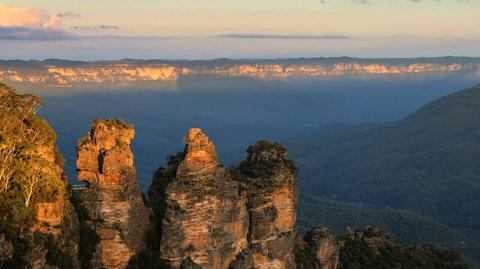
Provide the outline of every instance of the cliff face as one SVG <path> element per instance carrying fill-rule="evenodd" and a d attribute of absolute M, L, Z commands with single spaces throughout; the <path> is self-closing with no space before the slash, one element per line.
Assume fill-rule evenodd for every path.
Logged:
<path fill-rule="evenodd" d="M 60 86 L 71 86 L 80 83 L 87 83 L 102 84 L 109 83 L 128 84 L 134 81 L 176 81 L 178 78 L 178 70 L 176 67 L 167 65 L 149 65 L 141 66 L 119 65 L 109 65 L 74 67 L 64 67 L 48 66 L 48 80 L 56 83 Z"/>
<path fill-rule="evenodd" d="M 254 79 L 263 80 L 293 79 L 308 78 L 322 78 L 358 75 L 399 75 L 403 74 L 408 75 L 423 73 L 452 73 L 467 70 L 475 67 L 461 64 L 442 64 L 418 63 L 402 65 L 370 64 L 362 64 L 357 62 L 349 63 L 339 62 L 334 64 L 294 64 L 290 65 L 270 64 L 244 64 L 208 69 L 196 69 L 188 70 L 188 74 L 209 75 L 214 75 L 226 77 L 246 77 Z"/>
<path fill-rule="evenodd" d="M 293 243 L 296 199 L 295 176 L 290 166 L 283 166 L 284 162 L 290 163 L 284 149 L 265 142 L 263 147 L 252 149 L 247 160 L 238 168 L 228 172 L 219 165 L 213 143 L 198 129 L 191 129 L 185 140 L 185 151 L 171 158 L 167 167 L 158 170 L 149 192 L 151 201 L 161 225 L 160 259 L 173 268 L 194 268 L 198 265 L 202 268 L 294 268 L 293 255 Z M 249 171 L 264 168 L 265 162 L 272 166 L 266 168 L 273 173 L 259 175 L 249 174 Z"/>
<path fill-rule="evenodd" d="M 25 67 L 18 65 L 0 64 L 0 80 L 18 85 L 27 86 L 40 85 L 48 87 L 86 87 L 90 86 L 103 87 L 127 87 L 133 84 L 148 87 L 175 88 L 177 81 L 183 77 L 198 76 L 231 77 L 229 78 L 244 77 L 259 80 L 282 80 L 323 79 L 343 77 L 354 78 L 386 76 L 391 77 L 413 77 L 417 75 L 442 77 L 451 74 L 459 74 L 463 73 L 471 78 L 480 78 L 480 63 L 477 58 L 468 60 L 462 59 L 412 59 L 403 61 L 393 60 L 380 60 L 349 59 L 340 58 L 336 59 L 326 59 L 284 60 L 259 62 L 255 61 L 231 61 L 227 63 L 205 61 L 202 65 L 194 62 L 172 62 L 164 63 L 134 62 L 87 62 L 67 64 L 63 63 L 58 64 L 47 62 L 25 63 Z"/>
<path fill-rule="evenodd" d="M 134 130 L 123 122 L 113 121 L 102 121 L 98 120 L 93 122 L 92 130 L 87 136 L 80 139 L 77 145 L 78 158 L 77 162 L 78 178 L 87 182 L 89 187 L 78 194 L 81 205 L 88 212 L 91 227 L 99 237 L 99 242 L 91 263 L 92 268 L 125 268 L 134 255 L 138 254 L 146 249 L 145 235 L 150 226 L 149 219 L 150 212 L 144 204 L 136 178 L 136 173 L 133 161 L 133 155 L 130 149 L 130 142 L 134 136 Z"/>

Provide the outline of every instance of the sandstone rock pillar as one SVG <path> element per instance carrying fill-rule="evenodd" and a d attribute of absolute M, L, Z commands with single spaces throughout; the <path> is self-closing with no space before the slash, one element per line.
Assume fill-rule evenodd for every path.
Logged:
<path fill-rule="evenodd" d="M 92 128 L 88 135 L 79 140 L 77 146 L 78 158 L 77 162 L 78 178 L 86 182 L 89 187 L 79 193 L 81 204 L 88 212 L 92 227 L 100 238 L 91 266 L 95 268 L 125 268 L 132 257 L 146 249 L 145 234 L 150 227 L 149 218 L 149 211 L 143 202 L 139 186 L 136 179 L 136 173 L 130 143 L 134 136 L 134 131 L 132 127 L 120 120 L 94 120 L 92 124 Z"/>
<path fill-rule="evenodd" d="M 297 192 L 295 183 L 296 171 L 293 163 L 288 157 L 287 151 L 280 144 L 273 144 L 267 141 L 260 141 L 249 147 L 247 160 L 241 163 L 239 167 L 244 179 L 242 180 L 248 190 L 248 207 L 250 222 L 248 238 L 249 247 L 241 253 L 239 259 L 231 266 L 236 269 L 250 268 L 269 269 L 284 269 L 295 268 L 294 258 L 296 210 Z"/>
<path fill-rule="evenodd" d="M 245 205 L 247 200 L 239 195 L 239 184 L 231 180 L 229 176 L 219 164 L 213 143 L 208 138 L 199 128 L 192 128 L 184 139 L 185 151 L 171 158 L 167 167 L 159 169 L 156 174 L 149 192 L 151 200 L 161 223 L 161 233 L 160 255 L 161 259 L 172 268 L 201 268 L 208 269 L 227 268 L 241 250 L 246 247 L 246 239 L 248 228 L 248 216 Z"/>

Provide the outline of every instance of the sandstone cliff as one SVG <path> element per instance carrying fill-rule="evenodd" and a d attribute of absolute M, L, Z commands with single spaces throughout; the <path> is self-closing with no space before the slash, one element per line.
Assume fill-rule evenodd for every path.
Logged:
<path fill-rule="evenodd" d="M 92 129 L 88 135 L 80 139 L 77 146 L 78 158 L 77 162 L 78 178 L 87 182 L 88 188 L 79 192 L 80 205 L 87 211 L 89 223 L 98 236 L 99 240 L 90 264 L 91 268 L 125 268 L 133 257 L 146 249 L 145 235 L 150 226 L 149 219 L 150 212 L 144 204 L 136 177 L 136 173 L 133 160 L 133 155 L 130 149 L 130 142 L 134 136 L 134 130 L 124 122 L 108 120 L 97 120 L 92 122 Z"/>
<path fill-rule="evenodd" d="M 52 62 L 25 62 L 23 66 L 17 63 L 11 65 L 6 62 L 0 64 L 0 80 L 22 87 L 36 86 L 68 88 L 73 87 L 129 87 L 133 85 L 150 88 L 176 88 L 178 81 L 182 78 L 194 76 L 206 76 L 234 78 L 241 77 L 264 81 L 277 80 L 291 80 L 345 78 L 367 78 L 374 77 L 378 78 L 387 77 L 392 78 L 443 77 L 455 74 L 464 76 L 470 79 L 480 79 L 480 60 L 473 58 L 469 59 L 459 58 L 403 59 L 379 59 L 375 60 L 346 58 L 320 58 L 318 59 L 301 59 L 253 61 L 238 61 L 234 60 L 197 62 L 173 61 L 138 61 L 88 62 L 73 62 L 69 64 L 68 61 Z"/>
<path fill-rule="evenodd" d="M 185 140 L 186 145 L 184 152 L 171 157 L 167 167 L 158 169 L 149 192 L 150 199 L 161 225 L 160 258 L 171 268 L 285 268 L 294 268 L 293 245 L 296 195 L 295 174 L 292 163 L 288 159 L 286 151 L 281 146 L 263 141 L 249 148 L 249 158 L 237 168 L 227 172 L 218 162 L 213 143 L 198 129 L 191 129 Z"/>

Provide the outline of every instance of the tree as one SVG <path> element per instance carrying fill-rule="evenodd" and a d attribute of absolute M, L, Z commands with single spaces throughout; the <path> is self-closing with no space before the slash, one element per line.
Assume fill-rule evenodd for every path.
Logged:
<path fill-rule="evenodd" d="M 15 171 L 13 164 L 16 148 L 14 145 L 3 145 L 2 143 L 0 151 L 0 193 L 7 191 L 9 186 L 10 181 Z"/>

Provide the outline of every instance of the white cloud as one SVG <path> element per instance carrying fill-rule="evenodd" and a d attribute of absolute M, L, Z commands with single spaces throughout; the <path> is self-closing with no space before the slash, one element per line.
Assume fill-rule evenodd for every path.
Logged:
<path fill-rule="evenodd" d="M 62 21 L 65 17 L 80 16 L 72 12 L 50 14 L 44 10 L 39 8 L 33 9 L 21 7 L 5 5 L 0 3 L 0 26 L 5 27 L 15 27 L 38 28 L 57 28 L 61 27 Z"/>
<path fill-rule="evenodd" d="M 59 13 L 51 14 L 42 9 L 37 8 L 33 9 L 23 7 L 11 6 L 0 3 L 0 39 L 25 39 L 29 40 L 44 39 L 57 39 L 70 38 L 71 36 L 62 27 L 63 20 L 68 17 L 79 16 L 78 14 L 71 12 Z"/>

